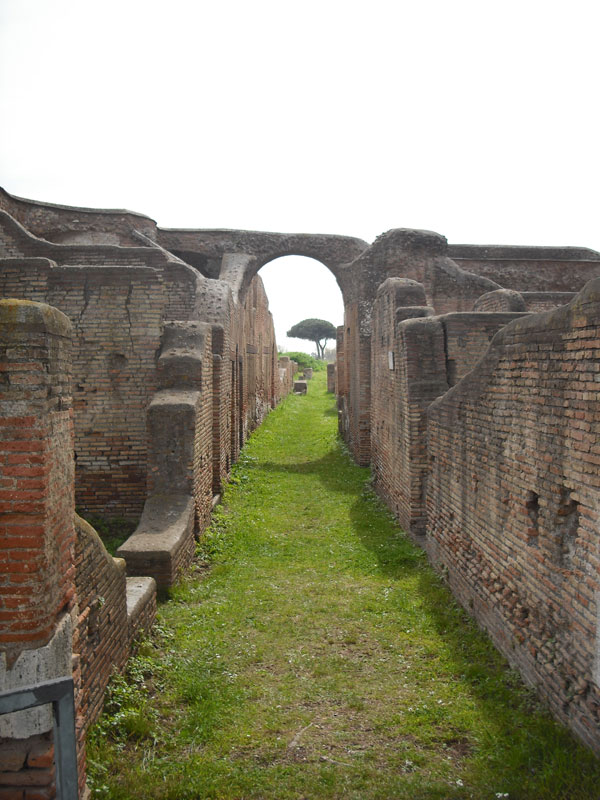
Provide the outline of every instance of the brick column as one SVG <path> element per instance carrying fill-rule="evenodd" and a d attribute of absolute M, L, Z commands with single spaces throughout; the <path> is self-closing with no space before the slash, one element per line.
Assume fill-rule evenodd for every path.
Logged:
<path fill-rule="evenodd" d="M 59 613 L 70 608 L 74 595 L 73 530 L 74 485 L 72 446 L 73 429 L 69 380 L 71 324 L 62 313 L 46 305 L 22 301 L 1 300 L 0 305 L 0 535 L 6 582 L 1 586 L 0 642 L 4 650 L 12 654 L 46 645 L 54 633 Z"/>
<path fill-rule="evenodd" d="M 43 304 L 17 300 L 0 300 L 0 560 L 2 564 L 0 583 L 0 689 L 9 689 L 72 673 L 73 614 L 76 610 L 74 582 L 74 497 L 73 430 L 70 385 L 71 322 L 60 311 Z M 0 717 L 0 735 L 5 753 L 10 741 L 13 757 L 9 764 L 0 760 L 0 787 L 18 791 L 18 785 L 39 787 L 39 796 L 52 796 L 51 715 L 47 707 Z"/>

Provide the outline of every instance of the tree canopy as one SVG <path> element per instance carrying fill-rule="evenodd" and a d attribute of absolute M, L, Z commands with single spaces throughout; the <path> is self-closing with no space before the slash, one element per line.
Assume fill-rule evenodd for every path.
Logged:
<path fill-rule="evenodd" d="M 309 340 L 315 343 L 317 353 L 317 357 L 322 360 L 324 357 L 325 346 L 327 341 L 336 337 L 336 327 L 331 323 L 324 320 L 311 318 L 296 323 L 287 333 L 287 337 Z"/>

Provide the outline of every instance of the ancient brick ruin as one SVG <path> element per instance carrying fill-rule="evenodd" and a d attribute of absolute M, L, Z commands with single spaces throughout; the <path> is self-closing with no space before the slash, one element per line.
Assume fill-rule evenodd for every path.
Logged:
<path fill-rule="evenodd" d="M 258 270 L 272 259 L 291 254 L 316 258 L 334 273 L 344 298 L 345 322 L 338 330 L 336 367 L 327 384 L 337 392 L 340 430 L 358 464 L 371 464 L 375 488 L 410 535 L 423 546 L 460 601 L 486 627 L 497 646 L 546 699 L 551 710 L 600 753 L 598 501 L 600 445 L 594 432 L 600 419 L 600 254 L 586 249 L 448 245 L 443 235 L 400 228 L 383 234 L 371 244 L 349 237 L 219 230 L 166 230 L 138 213 L 62 207 L 0 195 L 0 541 L 5 567 L 0 585 L 0 690 L 70 674 L 75 678 L 81 792 L 85 781 L 84 733 L 98 714 L 111 669 L 124 665 L 137 632 L 153 622 L 157 589 L 167 589 L 193 558 L 195 537 L 207 526 L 213 504 L 248 435 L 293 386 L 295 364 L 278 356 L 272 322 Z M 0 718 L 0 738 L 9 757 L 0 762 L 0 784 L 26 796 L 27 786 L 50 798 L 53 784 L 51 720 L 44 710 Z M 113 560 L 80 512 L 132 518 L 139 525 Z"/>

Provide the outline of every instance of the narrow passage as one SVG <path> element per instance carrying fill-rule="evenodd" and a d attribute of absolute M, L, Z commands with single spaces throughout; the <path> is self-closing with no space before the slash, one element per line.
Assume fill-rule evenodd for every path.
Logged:
<path fill-rule="evenodd" d="M 455 603 L 418 548 L 414 547 L 371 493 L 368 470 L 355 466 L 337 440 L 335 398 L 326 392 L 323 372 L 311 380 L 308 396 L 290 396 L 249 440 L 211 529 L 200 546 L 200 560 L 211 561 L 210 567 L 199 566 L 162 606 L 155 640 L 144 644 L 125 677 L 113 680 L 105 714 L 90 738 L 89 753 L 95 798 L 171 798 L 349 799 L 544 798 L 598 798 L 599 762 L 543 713 L 532 696 Z"/>

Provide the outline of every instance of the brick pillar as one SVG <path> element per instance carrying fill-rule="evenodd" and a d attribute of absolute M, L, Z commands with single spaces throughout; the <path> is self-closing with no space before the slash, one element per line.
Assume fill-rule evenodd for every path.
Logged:
<path fill-rule="evenodd" d="M 327 393 L 335 393 L 335 373 L 336 367 L 335 363 L 328 363 L 327 366 Z"/>
<path fill-rule="evenodd" d="M 0 615 L 0 642 L 4 650 L 13 653 L 46 645 L 54 633 L 59 613 L 70 608 L 74 591 L 73 466 L 73 432 L 69 377 L 70 355 L 70 323 L 62 313 L 46 305 L 21 301 L 1 300 L 0 305 L 0 505 L 1 538 L 5 573 L 9 582 L 0 589 L 3 609 Z"/>
<path fill-rule="evenodd" d="M 74 498 L 73 431 L 70 380 L 71 323 L 61 312 L 44 304 L 15 300 L 0 300 L 0 560 L 2 564 L 0 587 L 0 687 L 4 690 L 72 674 L 73 616 L 76 612 L 74 552 L 75 538 L 73 522 Z M 45 780 L 49 797 L 53 775 L 51 752 L 52 717 L 47 707 L 0 717 L 0 739 L 9 740 L 24 759 L 19 765 L 20 755 L 9 764 L 0 761 L 0 786 L 18 787 L 18 772 L 36 771 L 36 785 L 41 787 Z M 25 777 L 24 786 L 31 785 L 31 777 Z M 80 764 L 84 757 L 81 743 Z"/>

